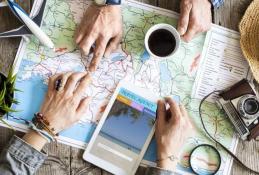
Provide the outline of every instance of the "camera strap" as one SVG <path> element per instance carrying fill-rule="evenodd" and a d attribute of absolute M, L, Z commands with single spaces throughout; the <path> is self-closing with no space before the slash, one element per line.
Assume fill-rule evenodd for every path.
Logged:
<path fill-rule="evenodd" d="M 219 91 L 214 91 L 209 94 L 202 99 L 199 106 L 199 113 L 202 125 L 204 130 L 210 139 L 214 141 L 216 144 L 220 145 L 220 147 L 230 155 L 238 164 L 247 170 L 251 172 L 259 175 L 259 171 L 254 170 L 249 167 L 246 165 L 227 148 L 213 137 L 211 135 L 206 128 L 202 117 L 202 105 L 208 97 L 209 97 L 214 94 L 217 95 L 220 93 L 224 92 L 222 91 L 221 91 L 217 90 Z"/>

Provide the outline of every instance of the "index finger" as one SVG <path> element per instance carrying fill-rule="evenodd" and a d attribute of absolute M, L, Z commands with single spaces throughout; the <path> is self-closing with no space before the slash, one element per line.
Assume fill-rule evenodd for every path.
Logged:
<path fill-rule="evenodd" d="M 94 56 L 92 60 L 89 68 L 90 72 L 92 72 L 96 70 L 99 63 L 102 57 L 104 56 L 105 50 L 107 46 L 109 40 L 106 36 L 106 38 L 100 37 L 102 38 L 97 39 L 96 43 L 96 47 L 94 51 Z"/>
<path fill-rule="evenodd" d="M 185 34 L 187 30 L 189 22 L 189 18 L 192 7 L 193 6 L 189 3 L 187 4 L 182 1 L 181 6 L 180 13 L 179 22 L 178 20 L 178 25 L 177 29 L 179 33 L 181 36 Z"/>
<path fill-rule="evenodd" d="M 196 30 L 195 24 L 193 24 L 189 26 L 186 33 L 183 35 L 183 39 L 187 42 L 190 42 L 198 32 L 198 30 Z"/>

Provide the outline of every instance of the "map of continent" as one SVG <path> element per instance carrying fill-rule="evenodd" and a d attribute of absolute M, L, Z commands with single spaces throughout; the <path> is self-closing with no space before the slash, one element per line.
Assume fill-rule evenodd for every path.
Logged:
<path fill-rule="evenodd" d="M 176 27 L 178 18 L 177 14 L 167 10 L 154 7 L 133 1 L 127 1 L 122 5 L 124 33 L 122 43 L 116 52 L 112 54 L 109 58 L 103 58 L 97 70 L 93 75 L 93 80 L 91 85 L 86 90 L 86 95 L 92 96 L 92 100 L 89 106 L 87 112 L 78 123 L 61 133 L 59 138 L 61 142 L 74 146 L 83 148 L 88 143 L 109 100 L 118 83 L 123 79 L 132 83 L 137 86 L 149 89 L 158 96 L 163 97 L 165 96 L 178 97 L 182 104 L 186 106 L 196 130 L 195 134 L 189 139 L 182 151 L 177 170 L 186 173 L 192 173 L 189 162 L 190 153 L 192 149 L 200 144 L 204 143 L 216 145 L 208 140 L 202 129 L 198 110 L 200 101 L 191 97 L 192 89 L 199 64 L 201 58 L 201 54 L 206 34 L 201 34 L 196 37 L 189 43 L 181 42 L 180 48 L 176 54 L 167 59 L 161 60 L 150 57 L 145 49 L 144 42 L 145 34 L 149 28 L 155 24 L 162 23 L 170 24 Z M 47 90 L 47 86 L 49 77 L 58 73 L 73 71 L 86 71 L 91 59 L 92 55 L 86 56 L 82 55 L 74 40 L 75 32 L 82 18 L 84 13 L 92 2 L 88 0 L 48 0 L 45 9 L 43 21 L 41 26 L 45 33 L 50 36 L 56 47 L 55 51 L 49 49 L 40 44 L 36 38 L 31 36 L 29 42 L 23 42 L 21 47 L 25 49 L 20 54 L 21 62 L 18 66 L 16 88 L 22 90 L 16 94 L 16 98 L 21 102 L 17 105 L 13 107 L 20 112 L 10 114 L 7 119 L 18 124 L 24 124 L 24 120 L 31 120 L 34 113 L 38 112 Z M 233 129 L 222 114 L 213 103 L 205 103 L 202 109 L 204 120 L 207 128 L 214 137 L 230 149 L 233 149 L 234 137 Z M 156 147 L 155 142 L 153 139 L 144 157 L 143 163 L 154 163 L 156 159 Z M 218 174 L 225 174 L 229 167 L 230 159 L 225 152 L 219 148 L 222 158 L 222 164 Z"/>

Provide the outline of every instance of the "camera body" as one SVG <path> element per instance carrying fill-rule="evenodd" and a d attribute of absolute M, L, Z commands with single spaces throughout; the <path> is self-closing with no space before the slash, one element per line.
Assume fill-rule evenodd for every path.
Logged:
<path fill-rule="evenodd" d="M 219 94 L 219 99 L 218 97 L 217 102 L 218 106 L 224 110 L 231 122 L 240 136 L 242 140 L 248 140 L 255 139 L 259 134 L 259 99 L 257 93 L 254 88 L 252 84 L 247 81 L 249 80 L 244 79 L 242 80 L 226 90 Z"/>

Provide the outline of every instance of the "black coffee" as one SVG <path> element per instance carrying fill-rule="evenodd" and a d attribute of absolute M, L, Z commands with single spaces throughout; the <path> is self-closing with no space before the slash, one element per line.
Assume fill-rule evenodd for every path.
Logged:
<path fill-rule="evenodd" d="M 165 57 L 170 55 L 175 49 L 176 45 L 176 40 L 173 34 L 169 31 L 165 29 L 160 29 L 158 30 L 157 30 L 152 33 L 151 34 L 148 41 L 149 48 L 151 52 L 157 56 L 161 57 Z"/>

